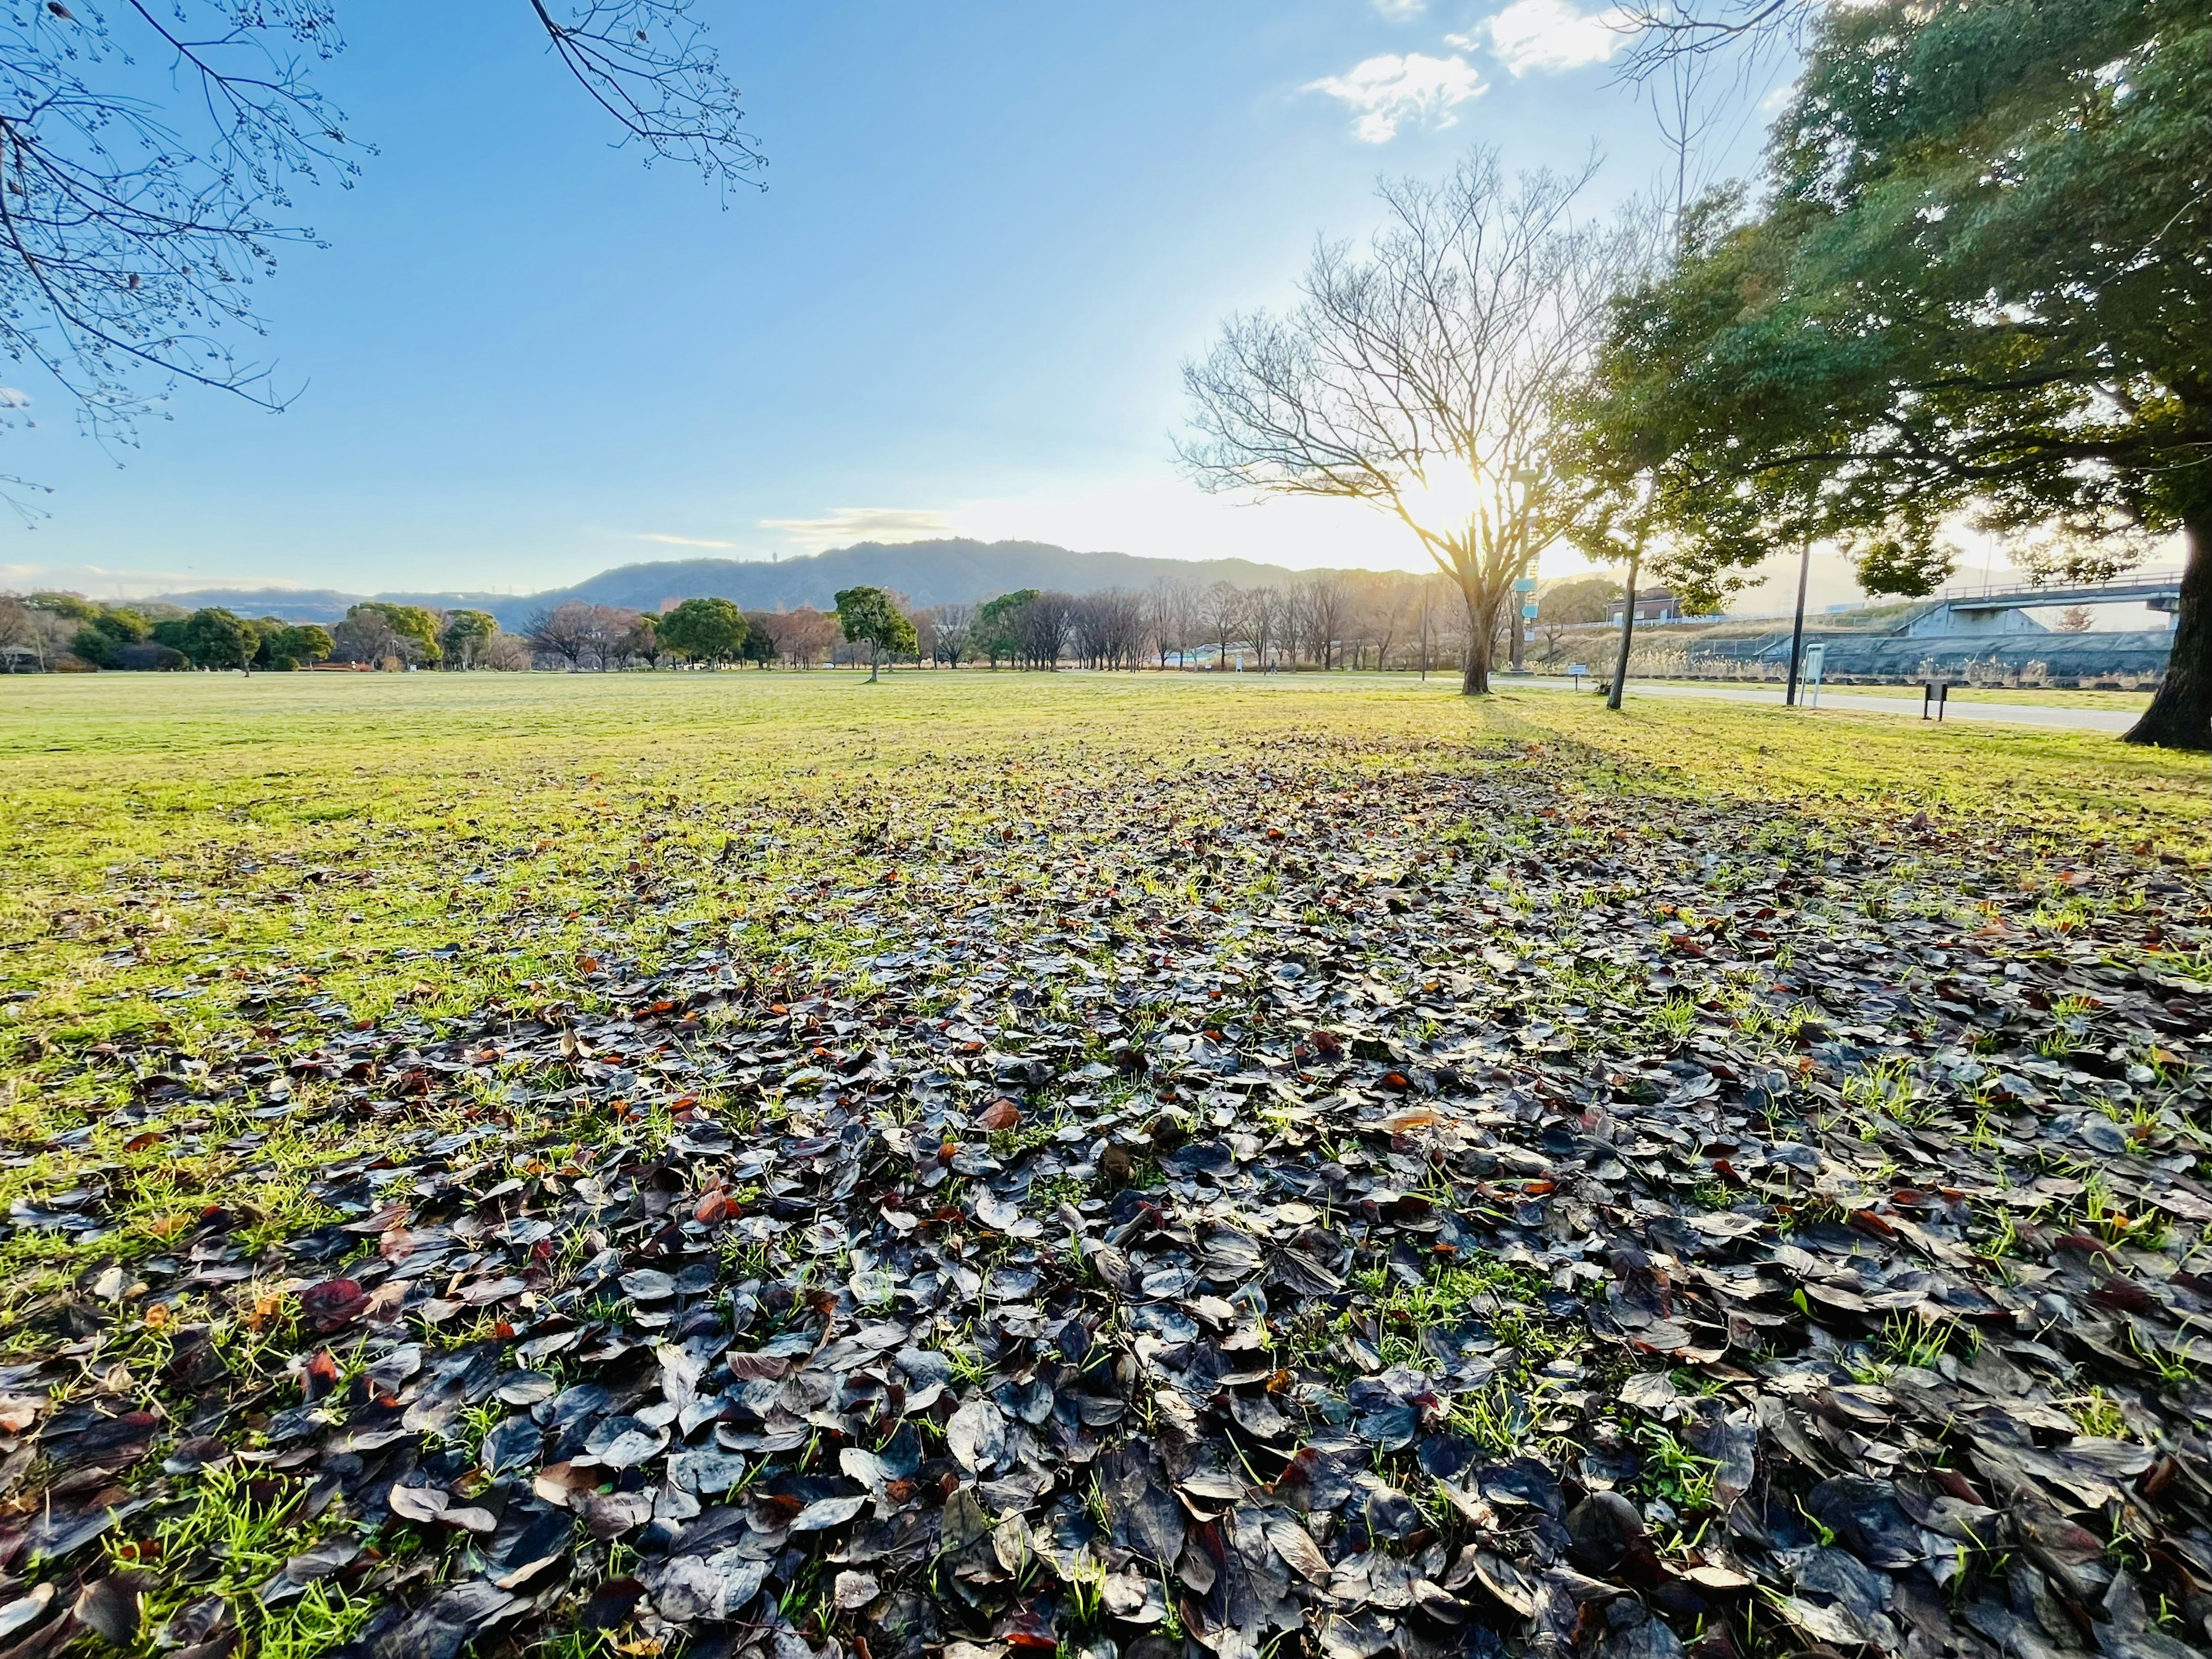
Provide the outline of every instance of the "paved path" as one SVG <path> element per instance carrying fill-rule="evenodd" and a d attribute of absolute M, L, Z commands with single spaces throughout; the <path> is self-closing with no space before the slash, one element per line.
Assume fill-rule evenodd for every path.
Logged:
<path fill-rule="evenodd" d="M 1948 703 L 1946 722 L 1967 720 L 2124 732 L 2139 719 L 2139 711 L 2048 705 L 1954 701 Z M 1784 693 L 1780 686 L 1753 688 L 1723 685 L 1689 685 L 1630 680 L 1627 690 L 1629 696 L 1680 696 L 1782 706 Z M 1922 704 L 1917 697 L 1864 696 L 1824 687 L 1819 707 L 1920 718 Z M 1502 677 L 1493 683 L 1500 690 L 1516 688 L 1568 691 L 1575 689 L 1569 678 Z M 1585 696 L 1593 683 L 1584 679 Z"/>

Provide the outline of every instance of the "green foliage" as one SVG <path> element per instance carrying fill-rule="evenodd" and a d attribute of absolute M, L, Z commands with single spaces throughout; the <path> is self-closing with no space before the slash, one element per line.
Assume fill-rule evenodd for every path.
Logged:
<path fill-rule="evenodd" d="M 744 656 L 752 634 L 743 613 L 734 603 L 724 598 L 696 598 L 683 601 L 658 619 L 659 639 L 669 649 L 693 661 L 725 664 Z"/>
<path fill-rule="evenodd" d="M 371 600 L 349 608 L 349 618 L 366 615 L 381 617 L 398 637 L 413 647 L 407 653 L 415 660 L 432 665 L 442 661 L 443 653 L 438 621 L 433 611 L 422 607 Z"/>
<path fill-rule="evenodd" d="M 1537 596 L 1539 623 L 1569 625 L 1605 622 L 1607 617 L 1607 605 L 1620 599 L 1624 591 L 1622 584 L 1607 577 L 1592 575 L 1553 583 Z"/>
<path fill-rule="evenodd" d="M 1592 398 L 1576 419 L 1584 470 L 1613 482 L 1650 470 L 1657 568 L 1680 589 L 1712 594 L 1775 550 L 1811 537 L 1843 544 L 1875 591 L 1923 593 L 1948 574 L 1954 556 L 1938 532 L 1961 509 L 1994 526 L 2050 538 L 2045 563 L 2085 574 L 2127 562 L 2158 533 L 2190 530 L 2199 560 L 2212 556 L 2212 335 L 2197 323 L 2212 306 L 2212 193 L 2204 189 L 2203 156 L 2212 153 L 2212 13 L 2172 0 L 1877 0 L 1822 13 L 1795 101 L 1770 137 L 1771 202 L 1747 216 L 1740 194 L 1717 194 L 1688 216 L 1676 269 L 1620 302 Z M 2185 614 L 2176 662 L 2207 647 Z"/>
<path fill-rule="evenodd" d="M 479 610 L 464 609 L 447 612 L 438 637 L 446 662 L 465 669 L 472 666 L 483 647 L 500 632 L 496 619 L 489 613 Z"/>
<path fill-rule="evenodd" d="M 198 610 L 179 624 L 176 646 L 197 666 L 217 670 L 245 667 L 252 659 L 260 644 L 255 628 L 228 610 L 217 607 Z"/>
<path fill-rule="evenodd" d="M 140 612 L 126 607 L 112 607 L 79 599 L 75 595 L 33 595 L 33 606 L 84 622 L 73 638 L 71 650 L 82 660 L 99 667 L 114 666 L 123 648 L 147 639 L 150 624 Z"/>
<path fill-rule="evenodd" d="M 1013 660 L 1019 656 L 1018 625 L 1021 611 L 1041 595 L 1038 589 L 1026 588 L 995 597 L 979 606 L 971 641 L 972 649 L 996 667 L 1001 660 Z"/>
<path fill-rule="evenodd" d="M 318 623 L 287 625 L 264 640 L 264 649 L 273 659 L 280 655 L 291 658 L 300 664 L 328 659 L 335 647 L 331 631 Z"/>
<path fill-rule="evenodd" d="M 910 655 L 919 651 L 919 639 L 913 624 L 888 592 L 878 587 L 861 586 L 842 591 L 836 595 L 836 615 L 847 640 L 871 647 L 872 680 L 887 657 Z"/>

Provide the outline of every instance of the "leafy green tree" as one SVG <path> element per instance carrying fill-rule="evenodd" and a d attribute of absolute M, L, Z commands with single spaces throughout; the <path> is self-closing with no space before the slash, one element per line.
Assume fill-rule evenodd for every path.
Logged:
<path fill-rule="evenodd" d="M 913 624 L 884 589 L 863 586 L 841 591 L 835 597 L 836 615 L 847 640 L 870 646 L 871 684 L 879 678 L 882 664 L 887 657 L 911 654 L 919 651 L 919 640 Z"/>
<path fill-rule="evenodd" d="M 690 660 L 708 663 L 726 663 L 738 659 L 744 651 L 752 633 L 741 610 L 732 602 L 724 598 L 695 598 L 683 601 L 658 618 L 659 639 L 665 647 Z"/>
<path fill-rule="evenodd" d="M 499 633 L 499 623 L 489 613 L 478 610 L 465 609 L 447 612 L 438 637 L 446 663 L 465 670 L 472 667 L 486 645 Z"/>
<path fill-rule="evenodd" d="M 2022 536 L 2029 564 L 2081 577 L 2124 567 L 2161 535 L 2181 532 L 2189 547 L 2168 676 L 2129 740 L 2212 749 L 2212 12 L 2195 0 L 1875 0 L 1827 8 L 1816 24 L 1796 100 L 1770 137 L 1771 204 L 1749 219 L 1723 198 L 1689 222 L 1679 268 L 1623 302 L 1583 429 L 1617 472 L 1649 469 L 1654 525 L 1670 544 L 1658 567 L 1680 590 L 1720 585 L 1781 546 L 1827 538 L 1857 557 L 1863 584 L 1877 592 L 1928 592 L 1948 574 L 1954 556 L 1939 532 L 1960 513 Z"/>
<path fill-rule="evenodd" d="M 333 653 L 335 644 L 331 631 L 319 623 L 287 625 L 265 642 L 266 649 L 273 655 L 289 656 L 298 665 L 325 660 Z"/>
<path fill-rule="evenodd" d="M 196 611 L 180 624 L 180 649 L 191 662 L 199 667 L 216 670 L 246 667 L 258 649 L 259 637 L 252 625 L 225 608 L 213 607 Z"/>
<path fill-rule="evenodd" d="M 134 609 L 95 605 L 88 606 L 90 614 L 74 637 L 71 647 L 76 656 L 99 668 L 113 667 L 124 647 L 146 639 L 150 628 L 145 617 Z"/>
<path fill-rule="evenodd" d="M 777 659 L 777 647 L 764 614 L 745 613 L 747 631 L 737 660 L 752 663 L 763 669 L 773 666 Z"/>
<path fill-rule="evenodd" d="M 438 617 L 424 607 L 370 600 L 349 608 L 349 617 L 366 613 L 381 617 L 405 646 L 403 654 L 410 660 L 434 666 L 443 659 Z"/>
<path fill-rule="evenodd" d="M 1041 596 L 1038 589 L 1024 589 L 995 597 L 978 607 L 969 644 L 970 650 L 985 657 L 995 670 L 1001 661 L 1018 659 L 1021 647 L 1020 617 L 1029 605 Z"/>

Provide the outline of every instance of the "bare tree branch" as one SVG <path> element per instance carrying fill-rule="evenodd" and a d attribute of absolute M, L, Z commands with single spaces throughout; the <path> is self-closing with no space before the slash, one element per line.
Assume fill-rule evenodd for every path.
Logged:
<path fill-rule="evenodd" d="M 1511 584 L 1570 526 L 1576 502 L 1545 471 L 1555 404 L 1598 344 L 1608 301 L 1650 255 L 1647 228 L 1625 219 L 1607 226 L 1578 222 L 1572 210 L 1595 163 L 1571 176 L 1531 173 L 1509 185 L 1494 154 L 1480 151 L 1440 185 L 1402 180 L 1382 187 L 1388 223 L 1362 250 L 1322 242 L 1300 285 L 1303 302 L 1288 314 L 1232 316 L 1207 357 L 1183 366 L 1192 428 L 1177 453 L 1194 479 L 1207 489 L 1361 500 L 1401 520 L 1460 588 L 1469 611 L 1468 692 L 1488 690 L 1488 642 Z"/>
<path fill-rule="evenodd" d="M 274 410 L 288 400 L 242 343 L 266 334 L 251 297 L 254 281 L 273 275 L 283 245 L 321 246 L 312 229 L 295 222 L 295 191 L 324 183 L 350 188 L 374 149 L 354 141 L 310 71 L 343 49 L 333 0 L 0 0 L 0 352 L 50 378 L 76 406 L 82 426 L 105 441 L 132 443 L 137 422 L 183 384 L 215 387 Z M 742 110 L 689 0 L 584 0 L 564 17 L 531 0 L 533 21 L 586 93 L 649 157 L 683 160 L 717 185 L 757 184 L 764 160 L 741 127 Z M 27 394 L 0 388 L 0 410 L 21 410 Z"/>

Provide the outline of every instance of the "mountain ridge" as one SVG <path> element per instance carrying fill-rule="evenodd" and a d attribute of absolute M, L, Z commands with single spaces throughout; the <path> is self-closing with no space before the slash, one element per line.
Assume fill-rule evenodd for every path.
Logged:
<path fill-rule="evenodd" d="M 842 588 L 864 585 L 893 588 L 917 606 L 977 601 L 1025 586 L 1080 592 L 1177 579 L 1205 586 L 1224 580 L 1243 587 L 1328 574 L 1235 558 L 1192 561 L 1107 551 L 1078 552 L 1052 544 L 1013 540 L 988 543 L 957 538 L 896 544 L 870 542 L 779 561 L 701 559 L 641 562 L 609 568 L 574 584 L 526 595 L 468 591 L 350 593 L 333 588 L 210 588 L 157 596 L 164 601 L 192 608 L 214 605 L 296 623 L 336 621 L 351 604 L 369 600 L 489 611 L 510 631 L 523 628 L 532 613 L 574 599 L 653 612 L 667 602 L 697 597 L 726 597 L 746 610 L 828 608 Z"/>

